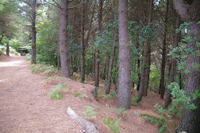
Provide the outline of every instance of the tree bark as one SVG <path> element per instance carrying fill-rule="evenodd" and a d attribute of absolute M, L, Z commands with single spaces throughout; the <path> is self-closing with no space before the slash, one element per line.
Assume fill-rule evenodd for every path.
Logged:
<path fill-rule="evenodd" d="M 150 66 L 151 62 L 151 45 L 149 41 L 145 44 L 144 49 L 144 61 L 142 71 L 140 83 L 139 93 L 137 102 L 140 102 L 142 99 L 142 97 L 147 95 L 147 92 L 149 81 Z M 148 24 L 151 24 L 152 20 L 153 6 L 153 0 L 149 0 L 149 13 Z"/>
<path fill-rule="evenodd" d="M 9 43 L 7 43 L 6 48 L 6 55 L 9 56 Z"/>
<path fill-rule="evenodd" d="M 84 83 L 85 79 L 85 47 L 84 40 L 85 42 L 84 37 L 84 33 L 85 29 L 84 25 L 85 13 L 85 0 L 82 0 L 82 4 L 81 19 L 81 82 Z"/>
<path fill-rule="evenodd" d="M 139 56 L 138 54 L 137 66 L 139 71 L 138 72 L 138 80 L 137 87 L 137 91 L 139 91 L 141 78 L 140 69 L 140 61 Z M 137 42 L 137 47 L 136 47 L 138 51 L 139 49 L 139 42 Z"/>
<path fill-rule="evenodd" d="M 115 34 L 114 36 L 114 41 L 112 51 L 112 55 L 110 56 L 109 63 L 108 73 L 107 80 L 106 94 L 109 94 L 110 93 L 111 81 L 112 75 L 112 71 L 114 60 L 116 48 L 115 43 Z"/>
<path fill-rule="evenodd" d="M 35 22 L 36 24 L 36 12 L 37 0 L 33 0 L 32 3 L 32 17 L 31 21 L 32 25 L 32 64 L 36 64 L 36 29 L 35 24 L 36 26 Z"/>
<path fill-rule="evenodd" d="M 67 24 L 67 0 L 61 0 L 61 8 L 60 17 L 59 24 L 60 22 L 59 38 L 59 44 L 60 54 L 60 58 L 61 68 L 62 76 L 66 77 L 70 77 L 69 71 L 68 68 L 67 50 L 67 45 L 66 47 L 67 39 L 67 28 L 66 30 Z"/>
<path fill-rule="evenodd" d="M 99 51 L 96 47 L 95 52 L 95 87 L 99 87 Z M 98 21 L 98 29 L 101 34 L 102 28 L 102 14 L 103 0 L 99 0 L 99 6 Z"/>
<path fill-rule="evenodd" d="M 95 84 L 94 93 L 93 93 L 96 100 L 97 100 L 97 89 L 99 86 L 99 66 L 100 62 L 99 55 L 99 51 L 96 47 L 95 50 Z M 101 34 L 102 31 L 102 12 L 103 4 L 103 0 L 99 0 L 99 5 L 98 20 L 98 29 Z"/>
<path fill-rule="evenodd" d="M 118 83 L 118 96 L 117 107 L 120 108 L 124 108 L 129 109 L 130 107 L 131 89 L 130 90 L 131 85 L 130 76 L 130 49 L 129 51 L 130 44 L 128 38 L 128 29 L 127 14 L 127 10 L 128 0 L 119 0 L 118 10 L 119 16 L 118 24 L 119 26 L 119 64 Z"/>
<path fill-rule="evenodd" d="M 183 4 L 182 1 L 180 1 L 174 0 L 175 8 L 180 15 L 183 20 L 191 22 L 190 27 L 189 25 L 188 30 L 190 30 L 193 37 L 197 37 L 197 40 L 194 40 L 186 45 L 186 48 L 190 48 L 194 50 L 199 50 L 199 49 L 195 43 L 200 41 L 200 25 L 196 23 L 200 20 L 200 2 L 199 0 L 195 0 L 189 1 L 192 3 L 186 3 L 189 2 L 185 0 Z M 195 100 L 191 100 L 191 105 L 192 103 L 198 108 L 194 110 L 189 110 L 185 109 L 182 116 L 181 120 L 177 129 L 177 132 L 180 132 L 184 131 L 190 133 L 197 133 L 199 132 L 200 114 L 200 99 L 198 98 Z M 186 70 L 190 70 L 188 71 L 190 72 L 185 75 L 186 82 L 185 80 L 185 91 L 191 93 L 192 93 L 197 90 L 198 91 L 200 91 L 200 68 L 195 68 L 194 65 L 196 64 L 200 64 L 200 57 L 196 54 L 188 54 L 187 57 L 187 61 Z"/>
<path fill-rule="evenodd" d="M 166 41 L 167 37 L 167 30 L 168 18 L 168 14 L 169 0 L 167 0 L 166 3 L 166 8 L 164 27 L 164 37 L 163 42 L 162 55 L 161 70 L 161 76 L 159 90 L 161 99 L 165 98 L 164 97 L 165 89 L 165 74 L 166 58 L 166 51 L 167 45 Z"/>
<path fill-rule="evenodd" d="M 171 66 L 170 64 L 169 79 L 169 84 L 173 82 L 174 82 L 174 78 L 176 70 L 177 64 L 177 63 L 176 59 L 172 59 Z M 171 97 L 171 91 L 168 87 L 167 91 L 166 96 L 163 107 L 166 108 L 168 107 L 172 100 Z M 174 48 L 177 47 L 180 40 L 180 33 L 175 33 L 175 41 Z M 179 28 L 180 24 L 180 18 L 178 14 L 177 16 L 176 25 L 176 29 Z"/>

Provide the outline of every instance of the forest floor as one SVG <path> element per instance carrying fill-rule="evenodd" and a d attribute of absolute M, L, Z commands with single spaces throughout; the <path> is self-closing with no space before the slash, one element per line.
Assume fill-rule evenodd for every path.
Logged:
<path fill-rule="evenodd" d="M 94 86 L 90 84 L 83 84 L 77 81 L 71 80 L 72 79 L 63 78 L 58 75 L 53 75 L 50 77 L 44 75 L 32 73 L 30 63 L 24 57 L 12 56 L 8 57 L 2 56 L 0 59 L 0 133 L 81 133 L 82 129 L 77 122 L 69 117 L 66 112 L 68 107 L 71 107 L 75 112 L 84 117 L 83 113 L 87 106 L 92 106 L 97 113 L 96 115 L 96 119 L 90 120 L 92 122 L 96 125 L 98 130 L 102 133 L 112 133 L 112 131 L 102 122 L 104 118 L 110 117 L 112 119 L 118 119 L 121 117 L 116 114 L 116 98 L 108 99 L 102 96 L 99 99 L 99 101 L 94 100 L 91 91 L 93 90 Z M 145 121 L 139 114 L 145 113 L 153 115 L 157 115 L 153 106 L 157 103 L 163 103 L 156 94 L 150 94 L 144 98 L 144 102 L 136 106 L 132 106 L 130 110 L 126 111 L 126 116 L 120 120 L 119 125 L 120 133 L 157 133 L 158 131 L 157 127 L 154 126 Z M 50 100 L 49 91 L 50 93 L 51 88 L 59 83 L 66 84 L 65 90 L 63 94 L 63 99 L 59 100 Z M 77 97 L 73 94 L 78 94 L 78 93 L 84 96 L 84 98 Z"/>

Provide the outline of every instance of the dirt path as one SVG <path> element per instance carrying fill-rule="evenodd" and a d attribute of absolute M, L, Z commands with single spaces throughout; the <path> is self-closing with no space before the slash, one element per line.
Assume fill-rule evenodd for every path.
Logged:
<path fill-rule="evenodd" d="M 45 76 L 38 74 L 33 74 L 30 70 L 30 63 L 23 57 L 12 56 L 10 57 L 0 57 L 0 133 L 82 133 L 81 128 L 78 123 L 65 114 L 69 105 L 75 112 L 84 117 L 83 113 L 87 106 L 92 106 L 95 110 L 97 112 L 95 120 L 91 120 L 97 127 L 100 133 L 111 133 L 112 131 L 101 122 L 106 118 L 109 117 L 116 120 L 120 118 L 120 117 L 116 115 L 116 98 L 112 99 L 106 99 L 102 97 L 97 103 L 94 99 L 90 91 L 95 87 L 89 84 L 83 84 L 79 82 L 69 79 L 60 77 L 57 75 L 52 75 L 51 77 Z M 153 105 L 160 99 L 156 96 L 152 95 L 146 99 L 144 103 L 135 107 L 132 106 L 130 110 L 126 111 L 126 117 L 120 120 L 119 127 L 120 133 L 157 133 L 157 128 L 153 126 L 146 122 L 140 115 L 142 113 L 146 113 L 155 115 Z M 52 87 L 60 83 L 66 84 L 63 100 L 50 100 L 48 93 Z M 74 95 L 78 93 L 84 95 L 84 98 L 79 98 Z"/>
<path fill-rule="evenodd" d="M 67 107 L 63 101 L 56 102 L 52 102 L 45 94 L 45 89 L 42 84 L 43 80 L 43 77 L 39 75 L 31 73 L 28 63 L 23 57 L 10 56 L 12 57 L 0 57 L 0 133 L 76 133 L 80 132 L 80 127 L 79 129 L 78 124 L 71 119 L 66 115 L 66 111 Z"/>

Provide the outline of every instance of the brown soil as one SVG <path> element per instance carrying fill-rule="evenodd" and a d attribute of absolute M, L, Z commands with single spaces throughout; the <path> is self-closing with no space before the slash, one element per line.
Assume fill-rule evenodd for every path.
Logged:
<path fill-rule="evenodd" d="M 116 115 L 116 111 L 115 107 L 116 103 L 116 99 L 109 100 L 105 98 L 100 98 L 98 102 L 94 100 L 91 91 L 94 87 L 89 84 L 83 84 L 79 82 L 64 78 L 60 77 L 56 75 L 49 77 L 43 75 L 37 74 L 32 73 L 30 69 L 30 63 L 23 57 L 12 56 L 10 57 L 0 57 L 0 133 L 81 133 L 82 129 L 76 121 L 72 119 L 66 114 L 67 108 L 70 106 L 75 112 L 84 117 L 83 113 L 81 113 L 85 111 L 86 106 L 92 106 L 95 110 L 97 112 L 96 119 L 91 120 L 97 127 L 100 133 L 112 133 L 112 131 L 103 124 L 102 120 L 108 116 L 113 119 L 119 119 L 120 117 Z M 153 126 L 146 122 L 144 120 L 140 115 L 142 113 L 146 113 L 154 115 L 158 115 L 154 111 L 153 105 L 159 102 L 161 102 L 157 95 L 152 94 L 145 98 L 144 99 L 145 102 L 137 106 L 133 106 L 130 110 L 126 111 L 126 117 L 121 119 L 119 124 L 121 133 L 157 133 L 158 131 L 157 127 Z M 50 100 L 49 95 L 50 88 L 51 88 L 59 83 L 67 84 L 63 94 L 64 98 L 60 100 Z M 82 94 L 86 97 L 82 99 L 74 96 L 77 91 Z"/>

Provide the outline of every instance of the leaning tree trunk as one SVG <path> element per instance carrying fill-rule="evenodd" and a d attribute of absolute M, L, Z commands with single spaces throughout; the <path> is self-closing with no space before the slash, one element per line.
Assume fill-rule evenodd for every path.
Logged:
<path fill-rule="evenodd" d="M 66 77 L 70 77 L 69 71 L 68 68 L 67 50 L 67 45 L 66 47 L 67 39 L 67 28 L 66 30 L 67 22 L 67 0 L 61 0 L 61 6 L 60 19 L 60 23 L 59 21 L 60 25 L 59 38 L 59 44 L 60 54 L 60 58 L 61 68 L 62 76 Z"/>
<path fill-rule="evenodd" d="M 160 96 L 163 100 L 164 97 L 165 89 L 165 75 L 166 59 L 166 51 L 167 45 L 166 41 L 167 35 L 167 30 L 168 18 L 168 14 L 169 0 L 167 0 L 166 3 L 166 8 L 164 27 L 164 37 L 163 41 L 162 54 L 161 70 L 161 75 L 160 84 L 159 88 Z"/>
<path fill-rule="evenodd" d="M 82 4 L 81 19 L 81 49 L 82 47 L 81 52 L 81 82 L 84 83 L 85 79 L 85 47 L 84 40 L 85 42 L 84 37 L 84 31 L 85 27 L 84 26 L 85 12 L 85 0 L 82 0 Z"/>
<path fill-rule="evenodd" d="M 117 107 L 120 108 L 124 108 L 129 109 L 130 107 L 131 89 L 130 90 L 131 85 L 130 76 L 130 53 L 129 46 L 130 46 L 128 38 L 128 31 L 127 12 L 127 8 L 128 0 L 119 0 L 118 10 L 119 16 L 118 24 L 119 26 L 119 64 L 118 83 L 118 100 Z"/>
<path fill-rule="evenodd" d="M 193 42 L 186 44 L 186 48 L 192 49 L 195 51 L 199 50 L 196 43 L 200 41 L 200 25 L 196 23 L 200 20 L 200 1 L 198 0 L 192 0 L 188 1 L 184 0 L 184 2 L 179 0 L 174 0 L 175 7 L 177 11 L 180 15 L 182 19 L 186 21 L 191 22 L 190 26 L 188 28 L 191 32 L 191 36 L 197 38 L 192 41 Z M 182 116 L 181 120 L 177 129 L 177 132 L 180 132 L 185 131 L 189 133 L 199 133 L 200 115 L 200 98 L 195 99 L 197 100 L 191 100 L 191 105 L 192 103 L 198 108 L 194 110 L 189 110 L 185 109 Z M 186 81 L 185 82 L 185 91 L 191 93 L 192 93 L 196 91 L 200 91 L 200 68 L 198 67 L 194 67 L 194 65 L 200 64 L 200 56 L 196 53 L 194 54 L 188 54 L 187 57 L 187 62 L 186 69 L 190 71 L 185 76 Z"/>
<path fill-rule="evenodd" d="M 171 66 L 170 64 L 169 77 L 169 84 L 173 82 L 174 82 L 174 78 L 176 71 L 177 63 L 176 59 L 172 59 Z M 172 100 L 171 99 L 171 91 L 168 87 L 167 91 L 166 96 L 163 107 L 166 108 L 167 108 L 169 104 L 170 104 Z M 175 39 L 174 48 L 177 47 L 180 40 L 180 33 L 177 33 L 176 31 L 175 35 Z M 178 14 L 177 16 L 176 25 L 176 29 L 179 28 L 180 24 L 180 18 Z"/>
<path fill-rule="evenodd" d="M 149 81 L 150 66 L 151 62 L 151 45 L 149 41 L 144 45 L 144 60 L 141 77 L 139 91 L 138 99 L 137 102 L 140 102 L 142 99 L 142 97 L 147 95 L 147 92 Z M 148 24 L 151 24 L 152 22 L 153 5 L 153 0 L 149 0 L 149 13 Z"/>
<path fill-rule="evenodd" d="M 35 25 L 36 21 L 36 10 L 37 0 L 33 0 L 32 5 L 32 17 L 31 22 L 32 20 L 31 24 L 32 22 L 32 32 L 31 30 L 32 34 L 32 64 L 36 64 L 36 29 Z"/>

